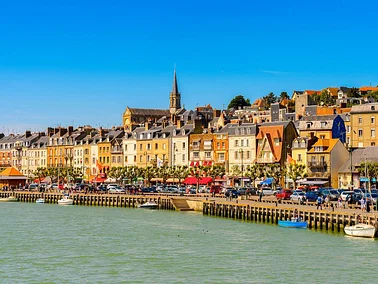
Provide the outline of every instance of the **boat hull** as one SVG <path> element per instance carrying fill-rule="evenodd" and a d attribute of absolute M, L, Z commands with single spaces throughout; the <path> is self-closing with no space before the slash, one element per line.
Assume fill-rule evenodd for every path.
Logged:
<path fill-rule="evenodd" d="M 4 198 L 0 198 L 0 202 L 17 202 L 18 200 L 17 198 L 13 196 L 11 196 Z"/>
<path fill-rule="evenodd" d="M 45 202 L 46 201 L 42 198 L 38 199 L 36 201 L 37 204 L 44 204 Z"/>
<path fill-rule="evenodd" d="M 158 204 L 157 204 L 153 202 L 146 202 L 146 203 L 139 205 L 138 208 L 149 209 L 156 209 L 158 208 Z"/>
<path fill-rule="evenodd" d="M 346 226 L 344 229 L 345 234 L 350 236 L 357 237 L 374 238 L 377 229 L 374 226 L 365 224 L 356 224 L 358 225 L 350 226 Z"/>
<path fill-rule="evenodd" d="M 73 200 L 71 199 L 66 199 L 64 200 L 58 200 L 58 204 L 61 205 L 73 205 Z"/>
<path fill-rule="evenodd" d="M 308 225 L 307 222 L 303 222 L 299 221 L 300 222 L 287 221 L 283 221 L 279 220 L 278 223 L 278 224 L 280 227 L 293 228 L 307 228 Z"/>

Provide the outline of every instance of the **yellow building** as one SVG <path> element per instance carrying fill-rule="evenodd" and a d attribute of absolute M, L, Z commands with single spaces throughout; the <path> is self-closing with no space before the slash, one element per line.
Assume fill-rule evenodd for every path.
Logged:
<path fill-rule="evenodd" d="M 352 107 L 350 114 L 350 132 L 351 146 L 354 148 L 359 148 L 378 145 L 378 136 L 376 132 L 378 128 L 378 103 L 370 103 L 368 104 L 356 105 Z"/>

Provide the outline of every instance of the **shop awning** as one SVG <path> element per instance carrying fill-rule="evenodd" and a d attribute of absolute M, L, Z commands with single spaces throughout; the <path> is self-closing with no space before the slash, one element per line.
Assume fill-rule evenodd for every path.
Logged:
<path fill-rule="evenodd" d="M 259 183 L 262 185 L 265 185 L 263 184 L 268 185 L 269 185 L 273 183 L 274 183 L 274 179 L 272 178 L 267 178 L 263 181 Z"/>
<path fill-rule="evenodd" d="M 182 182 L 185 184 L 193 185 L 197 184 L 197 178 L 195 177 L 188 177 Z M 212 182 L 213 179 L 210 177 L 201 177 L 198 182 L 199 182 L 200 185 L 206 185 Z"/>
<path fill-rule="evenodd" d="M 327 181 L 314 181 L 308 180 L 303 182 L 300 184 L 311 185 L 323 185 L 329 182 Z"/>

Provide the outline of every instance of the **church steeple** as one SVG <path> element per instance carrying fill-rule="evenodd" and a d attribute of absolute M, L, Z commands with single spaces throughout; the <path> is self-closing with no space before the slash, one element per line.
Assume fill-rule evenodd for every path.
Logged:
<path fill-rule="evenodd" d="M 178 90 L 177 80 L 176 73 L 176 68 L 174 71 L 173 83 L 172 90 L 170 94 L 170 113 L 172 114 L 176 113 L 177 110 L 181 109 L 181 95 Z"/>

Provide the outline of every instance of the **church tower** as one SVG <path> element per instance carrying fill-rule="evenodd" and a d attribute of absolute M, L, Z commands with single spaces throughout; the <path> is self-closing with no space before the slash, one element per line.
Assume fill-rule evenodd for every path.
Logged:
<path fill-rule="evenodd" d="M 175 114 L 177 110 L 181 109 L 181 95 L 178 91 L 177 81 L 176 74 L 176 70 L 174 70 L 174 74 L 172 90 L 170 94 L 170 112 L 171 114 Z"/>

